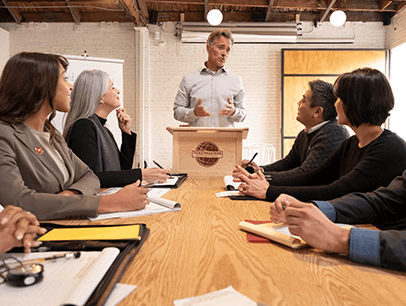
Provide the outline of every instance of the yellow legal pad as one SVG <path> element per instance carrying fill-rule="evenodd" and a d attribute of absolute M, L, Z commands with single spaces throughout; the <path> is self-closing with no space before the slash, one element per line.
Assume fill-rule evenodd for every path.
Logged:
<path fill-rule="evenodd" d="M 136 225 L 110 226 L 108 227 L 93 227 L 73 228 L 69 228 L 53 229 L 39 238 L 38 241 L 62 241 L 85 240 L 140 240 L 140 225 L 138 224 Z"/>

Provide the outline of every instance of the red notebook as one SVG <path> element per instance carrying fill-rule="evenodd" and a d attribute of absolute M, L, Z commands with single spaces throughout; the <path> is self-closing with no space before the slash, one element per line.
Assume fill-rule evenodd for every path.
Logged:
<path fill-rule="evenodd" d="M 253 243 L 269 243 L 272 241 L 268 239 L 260 236 L 254 235 L 256 234 L 247 233 L 247 241 Z M 247 222 L 254 224 L 258 224 L 271 223 L 271 221 L 250 220 L 249 220 L 244 220 Z"/>

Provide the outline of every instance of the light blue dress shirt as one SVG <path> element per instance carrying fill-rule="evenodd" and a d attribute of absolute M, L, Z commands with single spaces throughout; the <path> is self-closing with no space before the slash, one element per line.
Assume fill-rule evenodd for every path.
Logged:
<path fill-rule="evenodd" d="M 187 123 L 192 126 L 203 127 L 233 127 L 235 122 L 242 122 L 245 118 L 247 114 L 245 106 L 245 93 L 241 77 L 223 67 L 216 72 L 214 72 L 207 68 L 203 67 L 187 74 L 182 78 L 174 104 L 174 119 Z M 235 112 L 232 116 L 219 116 L 218 114 L 225 106 L 229 97 L 234 104 Z M 202 106 L 212 115 L 207 117 L 197 117 L 194 113 L 194 109 L 200 97 L 202 100 Z"/>
<path fill-rule="evenodd" d="M 371 265 L 380 266 L 380 246 L 379 231 L 375 230 L 357 228 L 353 227 L 350 232 L 349 247 L 349 254 L 351 261 Z M 326 201 L 312 201 L 331 221 L 335 222 L 336 218 L 336 212 L 334 206 L 330 203 Z"/>

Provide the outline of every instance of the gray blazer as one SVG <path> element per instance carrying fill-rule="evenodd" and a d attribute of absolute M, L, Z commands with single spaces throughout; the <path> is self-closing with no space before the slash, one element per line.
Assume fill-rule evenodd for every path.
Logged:
<path fill-rule="evenodd" d="M 96 216 L 100 197 L 95 195 L 100 187 L 99 180 L 93 173 L 67 146 L 64 140 L 60 143 L 56 143 L 55 147 L 64 161 L 70 175 L 68 181 L 64 184 L 62 175 L 56 163 L 44 149 L 40 155 L 35 148 L 42 147 L 25 123 L 10 124 L 0 121 L 0 202 L 3 206 L 12 205 L 18 206 L 36 215 L 39 220 L 60 219 L 58 218 Z M 80 195 L 68 196 L 56 194 L 66 189 L 79 191 Z"/>

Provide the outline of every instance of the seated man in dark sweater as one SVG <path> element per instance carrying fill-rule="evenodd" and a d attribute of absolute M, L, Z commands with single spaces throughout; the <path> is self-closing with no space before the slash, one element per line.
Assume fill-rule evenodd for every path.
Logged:
<path fill-rule="evenodd" d="M 309 89 L 304 93 L 303 97 L 298 103 L 298 111 L 296 120 L 304 125 L 305 129 L 300 132 L 296 138 L 292 148 L 286 157 L 276 162 L 261 167 L 265 174 L 273 179 L 290 177 L 304 174 L 316 168 L 321 164 L 341 145 L 342 141 L 349 137 L 347 129 L 336 122 L 337 113 L 334 105 L 336 98 L 333 92 L 333 85 L 320 80 L 309 82 Z M 259 168 L 255 161 L 250 164 L 254 169 L 258 175 Z M 243 160 L 241 164 L 244 169 L 247 165 L 249 160 Z M 234 169 L 233 175 L 240 171 Z"/>

